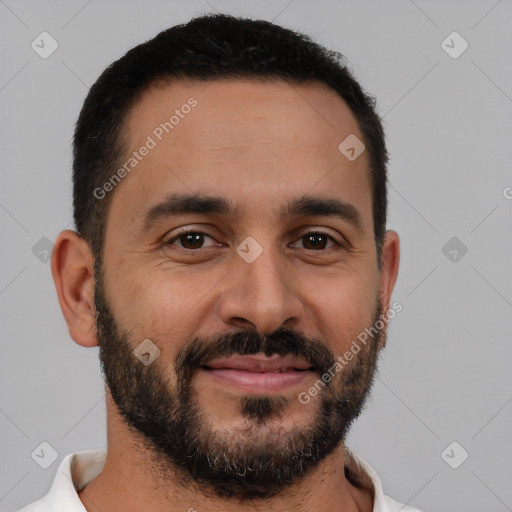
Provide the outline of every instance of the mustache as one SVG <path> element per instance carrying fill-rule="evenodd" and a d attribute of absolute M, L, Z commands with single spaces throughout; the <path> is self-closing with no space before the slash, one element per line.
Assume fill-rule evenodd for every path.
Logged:
<path fill-rule="evenodd" d="M 291 355 L 306 361 L 319 376 L 324 375 L 335 363 L 334 354 L 327 345 L 317 338 L 309 338 L 302 334 L 285 328 L 281 328 L 264 337 L 254 331 L 238 331 L 227 333 L 215 338 L 208 339 L 196 338 L 183 346 L 178 355 L 175 367 L 177 375 L 183 383 L 188 383 L 196 370 L 217 358 L 226 357 L 233 355 L 251 355 L 262 352 L 269 357 L 275 353 L 282 356 Z"/>

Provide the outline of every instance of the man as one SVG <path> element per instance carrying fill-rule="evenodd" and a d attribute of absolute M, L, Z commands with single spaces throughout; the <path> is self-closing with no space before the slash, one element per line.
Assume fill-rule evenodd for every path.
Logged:
<path fill-rule="evenodd" d="M 89 92 L 77 123 L 74 141 L 74 212 L 77 231 L 62 231 L 54 245 L 52 271 L 62 310 L 75 343 L 88 347 L 97 346 L 106 386 L 108 450 L 89 450 L 71 454 L 62 461 L 49 494 L 23 510 L 33 512 L 63 510 L 67 512 L 284 510 L 403 511 L 413 511 L 384 495 L 376 471 L 344 444 L 350 427 L 361 412 L 371 388 L 380 352 L 385 345 L 387 322 L 398 308 L 390 303 L 399 265 L 399 235 L 386 229 L 386 150 L 382 127 L 371 100 L 347 70 L 338 54 L 326 50 L 306 37 L 267 22 L 218 15 L 201 17 L 163 32 L 135 48 L 105 70 Z"/>

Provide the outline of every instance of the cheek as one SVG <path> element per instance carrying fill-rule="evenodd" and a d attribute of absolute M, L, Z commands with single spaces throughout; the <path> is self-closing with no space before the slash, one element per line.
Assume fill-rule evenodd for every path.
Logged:
<path fill-rule="evenodd" d="M 199 325 L 202 309 L 206 303 L 204 283 L 200 285 L 191 281 L 190 276 L 182 275 L 178 272 L 151 271 L 138 274 L 132 271 L 130 280 L 118 281 L 112 295 L 116 296 L 115 304 L 111 304 L 114 314 L 120 325 L 130 333 L 133 339 L 149 339 L 158 346 L 163 355 L 167 353 L 166 359 L 175 357 L 186 339 L 192 335 Z"/>
<path fill-rule="evenodd" d="M 375 283 L 371 283 L 365 279 L 336 279 L 332 276 L 326 282 L 316 287 L 314 293 L 309 294 L 308 306 L 318 324 L 317 329 L 328 343 L 335 356 L 342 354 L 366 327 L 372 324 L 377 304 L 377 288 Z"/>

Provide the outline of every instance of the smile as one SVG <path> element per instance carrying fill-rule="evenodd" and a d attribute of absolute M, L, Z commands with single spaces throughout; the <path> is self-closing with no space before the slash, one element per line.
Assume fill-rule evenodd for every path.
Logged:
<path fill-rule="evenodd" d="M 201 371 L 205 372 L 217 380 L 247 391 L 281 391 L 296 386 L 313 373 L 315 369 L 303 360 L 290 356 L 280 356 L 275 354 L 269 358 L 262 353 L 244 356 L 235 355 L 228 358 L 216 359 L 201 367 Z"/>

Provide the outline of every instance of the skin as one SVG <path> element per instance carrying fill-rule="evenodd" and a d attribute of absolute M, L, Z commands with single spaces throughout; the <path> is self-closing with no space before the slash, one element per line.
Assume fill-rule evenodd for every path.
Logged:
<path fill-rule="evenodd" d="M 149 89 L 133 107 L 126 122 L 126 141 L 130 152 L 139 148 L 161 122 L 193 96 L 199 103 L 114 189 L 109 213 L 103 262 L 106 295 L 117 322 L 138 339 L 158 340 L 160 364 L 173 365 L 185 340 L 194 336 L 208 337 L 235 329 L 254 329 L 267 334 L 283 326 L 323 340 L 337 356 L 343 354 L 360 332 L 372 322 L 377 293 L 388 310 L 399 267 L 399 236 L 388 229 L 382 253 L 382 269 L 378 270 L 374 235 L 369 164 L 366 151 L 352 163 L 339 152 L 338 145 L 351 133 L 364 140 L 356 120 L 345 102 L 333 91 L 318 82 L 291 86 L 283 82 L 219 80 L 210 83 L 183 81 Z M 246 510 L 369 511 L 374 507 L 371 495 L 347 482 L 343 472 L 345 453 L 343 443 L 290 492 L 265 502 L 235 503 L 179 487 L 171 480 L 164 483 L 152 473 L 148 453 L 134 433 L 127 428 L 107 391 L 107 459 L 103 471 L 78 494 L 88 511 L 181 511 L 190 509 L 214 511 Z M 88 243 L 71 230 L 60 232 L 52 258 L 52 271 L 60 303 L 72 339 L 81 346 L 92 347 L 98 344 L 95 326 L 93 257 Z M 144 213 L 171 192 L 198 193 L 224 196 L 238 206 L 237 217 L 197 214 L 167 218 L 146 231 L 139 230 Z M 242 392 L 201 373 L 193 383 L 201 407 L 217 428 L 235 431 L 244 425 L 236 402 L 226 397 Z M 306 194 L 340 199 L 355 205 L 364 223 L 360 231 L 344 219 L 321 216 L 279 218 L 273 213 L 289 200 Z M 181 227 L 190 227 L 211 237 L 204 240 L 205 248 L 192 253 L 176 245 L 162 247 L 162 241 L 171 239 Z M 310 420 L 314 409 L 293 401 L 281 418 L 272 419 L 271 432 Z M 302 237 L 312 231 L 326 233 L 349 247 L 349 251 L 329 241 L 327 249 L 308 249 Z M 249 235 L 261 245 L 263 253 L 249 265 L 234 250 Z M 315 375 L 299 389 L 285 391 L 290 398 L 313 384 Z"/>

